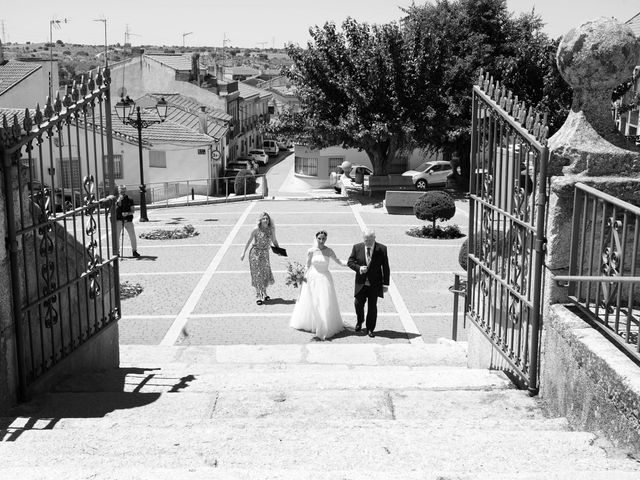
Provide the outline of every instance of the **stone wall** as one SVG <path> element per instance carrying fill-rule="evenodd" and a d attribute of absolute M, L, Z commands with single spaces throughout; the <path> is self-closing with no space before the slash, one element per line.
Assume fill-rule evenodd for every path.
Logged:
<path fill-rule="evenodd" d="M 606 436 L 619 446 L 640 452 L 640 368 L 595 329 L 562 305 L 553 305 L 546 311 L 540 396 L 551 415 L 566 416 L 573 428 L 590 431 Z"/>
<path fill-rule="evenodd" d="M 0 412 L 3 407 L 13 405 L 17 400 L 17 362 L 15 350 L 15 332 L 12 321 L 11 308 L 12 303 L 10 266 L 9 251 L 5 248 L 0 248 Z M 0 238 L 4 239 L 7 237 L 6 208 L 4 185 L 4 170 L 0 168 Z"/>

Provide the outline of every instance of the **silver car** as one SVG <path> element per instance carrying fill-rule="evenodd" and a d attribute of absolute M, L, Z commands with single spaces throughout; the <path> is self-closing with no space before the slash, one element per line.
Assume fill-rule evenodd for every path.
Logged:
<path fill-rule="evenodd" d="M 423 163 L 414 169 L 406 171 L 401 175 L 406 176 L 411 176 L 416 189 L 425 191 L 428 186 L 442 186 L 446 185 L 448 176 L 452 173 L 451 163 L 447 161 L 429 161 Z"/>

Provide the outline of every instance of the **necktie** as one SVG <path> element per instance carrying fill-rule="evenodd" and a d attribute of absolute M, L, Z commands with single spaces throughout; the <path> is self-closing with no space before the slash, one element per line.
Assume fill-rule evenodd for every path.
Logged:
<path fill-rule="evenodd" d="M 366 258 L 367 264 L 369 264 L 371 260 L 371 247 L 367 247 L 366 250 Z"/>

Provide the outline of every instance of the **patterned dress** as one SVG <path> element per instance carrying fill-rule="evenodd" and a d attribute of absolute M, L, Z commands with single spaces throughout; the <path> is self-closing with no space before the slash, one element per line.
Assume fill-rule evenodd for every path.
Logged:
<path fill-rule="evenodd" d="M 252 281 L 252 286 L 256 288 L 258 292 L 265 293 L 267 286 L 274 284 L 274 279 L 270 265 L 269 252 L 271 241 L 271 230 L 263 230 L 259 228 L 255 236 L 255 242 L 252 246 L 249 252 L 249 263 Z"/>

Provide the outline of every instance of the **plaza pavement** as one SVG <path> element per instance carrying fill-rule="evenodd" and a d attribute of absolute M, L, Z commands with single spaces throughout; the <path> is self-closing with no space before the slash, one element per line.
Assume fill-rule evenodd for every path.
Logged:
<path fill-rule="evenodd" d="M 422 223 L 412 215 L 389 215 L 379 201 L 357 196 L 345 198 L 335 194 L 332 189 L 310 189 L 293 177 L 293 155 L 288 155 L 268 170 L 269 198 L 261 200 L 210 205 L 150 209 L 148 223 L 136 223 L 137 234 L 159 228 L 168 229 L 190 224 L 200 233 L 196 237 L 177 240 L 137 240 L 141 259 L 128 258 L 130 249 L 125 235 L 125 257 L 121 262 L 121 280 L 140 284 L 144 290 L 138 297 L 122 300 L 122 319 L 119 324 L 121 344 L 171 345 L 300 344 L 316 341 L 310 333 L 297 331 L 287 326 L 299 290 L 284 284 L 287 261 L 303 262 L 318 230 L 328 230 L 328 243 L 342 260 L 348 258 L 352 244 L 361 241 L 361 230 L 366 227 L 375 229 L 378 241 L 388 246 L 392 282 L 389 294 L 379 301 L 379 316 L 375 339 L 353 331 L 355 316 L 353 304 L 353 271 L 332 263 L 331 269 L 347 330 L 332 339 L 330 343 L 435 343 L 439 337 L 450 338 L 453 313 L 453 294 L 447 289 L 453 282 L 453 272 L 462 273 L 457 261 L 459 247 L 464 238 L 453 240 L 435 240 L 410 237 L 405 231 Z M 263 306 L 256 305 L 247 262 L 240 262 L 240 255 L 259 216 L 264 211 L 270 212 L 276 224 L 278 241 L 288 252 L 288 259 L 270 255 L 276 283 L 267 291 L 272 300 Z M 447 223 L 457 224 L 466 233 L 468 217 L 468 202 L 459 199 L 456 203 L 456 216 Z M 458 340 L 467 340 L 459 314 Z"/>

